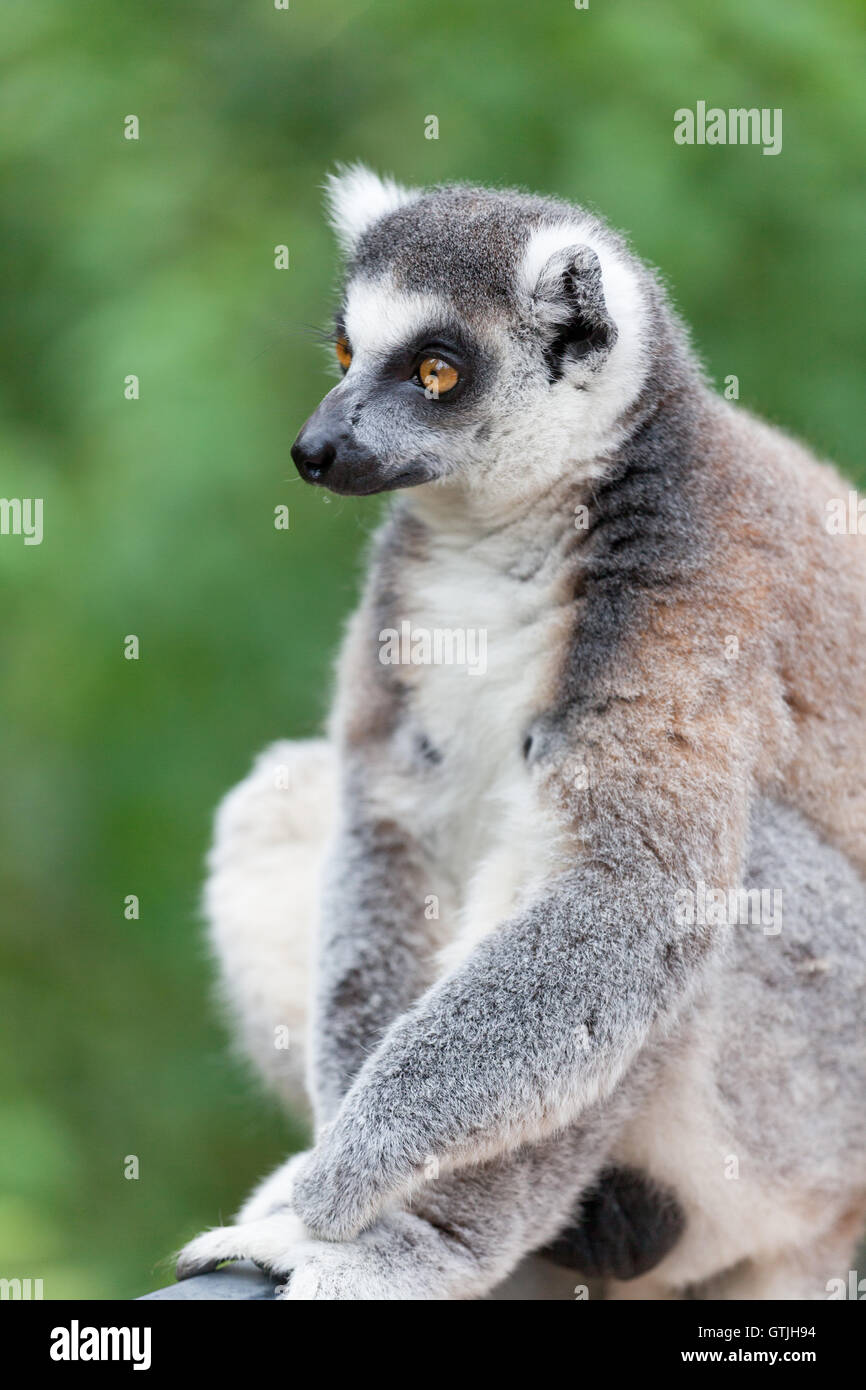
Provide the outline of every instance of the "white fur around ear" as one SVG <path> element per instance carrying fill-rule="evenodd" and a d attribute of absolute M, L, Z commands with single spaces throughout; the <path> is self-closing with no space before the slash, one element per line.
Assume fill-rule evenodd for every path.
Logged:
<path fill-rule="evenodd" d="M 604 237 L 587 224 L 563 224 L 539 228 L 531 238 L 525 253 L 522 268 L 523 284 L 540 316 L 556 321 L 558 310 L 556 299 L 560 278 L 567 265 L 578 264 L 583 257 L 589 266 L 593 254 L 597 261 L 601 276 L 601 288 L 607 309 L 620 334 L 635 340 L 639 339 L 643 320 L 643 296 L 632 265 Z"/>
<path fill-rule="evenodd" d="M 390 178 L 382 178 L 361 164 L 357 163 L 350 166 L 341 166 L 326 179 L 325 190 L 330 220 L 344 252 L 351 253 L 361 235 L 378 219 L 419 197 L 419 191 L 405 188 Z"/>
<path fill-rule="evenodd" d="M 567 267 L 588 275 L 587 289 L 593 297 L 600 296 L 603 314 L 613 323 L 616 333 L 603 369 L 594 379 L 592 390 L 592 420 L 585 423 L 585 448 L 600 450 L 609 442 L 609 433 L 626 408 L 637 397 L 646 375 L 648 312 L 639 266 L 596 226 L 585 220 L 540 227 L 529 241 L 522 264 L 523 287 L 537 321 L 548 330 L 561 319 L 562 301 L 558 296 L 562 276 Z M 581 373 L 581 358 L 568 370 Z"/>

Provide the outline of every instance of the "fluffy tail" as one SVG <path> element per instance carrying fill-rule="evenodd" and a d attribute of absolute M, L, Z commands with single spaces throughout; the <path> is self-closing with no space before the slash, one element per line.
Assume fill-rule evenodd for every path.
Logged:
<path fill-rule="evenodd" d="M 303 1083 L 305 1043 L 309 1004 L 311 939 L 318 911 L 321 864 L 337 801 L 333 750 L 325 740 L 275 743 L 260 755 L 248 776 L 225 797 L 217 812 L 204 899 L 210 942 L 219 966 L 221 991 L 236 1025 L 239 1044 L 268 1084 L 290 1107 L 307 1106 Z"/>

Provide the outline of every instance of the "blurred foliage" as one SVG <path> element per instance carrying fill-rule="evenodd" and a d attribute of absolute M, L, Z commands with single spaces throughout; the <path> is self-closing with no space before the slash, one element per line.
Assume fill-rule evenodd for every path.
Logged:
<path fill-rule="evenodd" d="M 663 268 L 715 379 L 737 373 L 743 401 L 799 433 L 862 480 L 862 408 L 864 41 L 861 0 L 593 1 L 581 12 L 568 0 L 410 6 L 395 0 L 293 0 L 287 12 L 267 0 L 94 0 L 5 6 L 0 17 L 2 181 L 1 495 L 44 497 L 46 538 L 40 547 L 1 537 L 3 740 L 0 1227 L 0 1273 L 44 1278 L 46 1296 L 128 1297 L 166 1280 L 161 1260 L 188 1235 L 230 1213 L 255 1177 L 302 1139 L 232 1060 L 212 1001 L 196 903 L 211 811 L 267 740 L 315 731 L 327 704 L 332 653 L 356 587 L 360 551 L 379 504 L 331 499 L 296 483 L 287 448 L 327 383 L 321 352 L 302 328 L 327 320 L 336 271 L 318 188 L 334 161 L 361 158 L 410 182 L 457 178 L 528 186 L 590 203 L 630 232 L 639 251 Z M 677 147 L 672 138 L 674 109 L 696 103 L 783 108 L 784 150 L 774 159 L 751 147 Z M 125 634 L 140 636 L 141 660 L 123 660 Z M 291 530 L 274 530 L 273 508 L 291 506 Z M 140 894 L 141 920 L 124 920 L 126 894 Z M 124 400 L 126 374 L 140 375 L 141 400 Z M 140 1156 L 140 1180 L 123 1179 L 125 1155 Z M 140 140 L 122 138 L 125 115 L 140 117 Z M 274 246 L 290 246 L 291 269 L 274 269 Z M 440 139 L 424 139 L 426 115 L 439 116 Z"/>

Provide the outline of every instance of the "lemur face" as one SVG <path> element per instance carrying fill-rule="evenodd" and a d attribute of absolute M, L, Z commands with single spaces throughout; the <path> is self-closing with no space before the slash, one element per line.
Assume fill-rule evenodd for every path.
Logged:
<path fill-rule="evenodd" d="M 347 279 L 335 325 L 334 352 L 342 376 L 301 430 L 291 452 L 302 478 L 338 493 L 360 495 L 427 484 L 527 488 L 589 463 L 616 441 L 619 422 L 639 392 L 646 373 L 645 341 L 652 282 L 618 237 L 591 216 L 567 205 L 523 195 L 456 186 L 425 193 L 406 190 L 356 167 L 330 180 L 329 193 L 333 220 L 348 257 Z"/>

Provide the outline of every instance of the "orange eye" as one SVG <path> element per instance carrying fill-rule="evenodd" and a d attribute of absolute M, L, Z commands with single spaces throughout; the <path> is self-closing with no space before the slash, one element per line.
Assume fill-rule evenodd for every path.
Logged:
<path fill-rule="evenodd" d="M 335 345 L 336 355 L 339 363 L 343 369 L 348 369 L 352 361 L 352 354 L 347 340 L 344 336 L 340 336 L 337 340 Z"/>
<path fill-rule="evenodd" d="M 430 357 L 424 360 L 419 367 L 418 374 L 422 385 L 436 397 L 449 391 L 456 385 L 459 379 L 459 373 L 452 365 L 440 359 Z"/>

